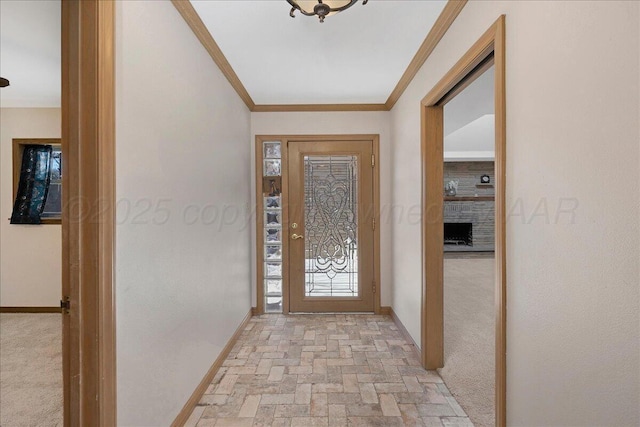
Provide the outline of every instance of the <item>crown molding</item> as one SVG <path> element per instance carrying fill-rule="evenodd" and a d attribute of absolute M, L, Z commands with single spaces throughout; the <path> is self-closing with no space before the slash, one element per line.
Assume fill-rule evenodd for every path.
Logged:
<path fill-rule="evenodd" d="M 251 112 L 326 112 L 373 111 L 387 111 L 391 110 L 457 17 L 466 4 L 468 0 L 449 0 L 392 92 L 384 104 L 270 104 L 256 105 L 223 53 L 215 41 L 189 0 L 172 0 L 173 4 L 213 59 L 232 86 Z"/>
<path fill-rule="evenodd" d="M 249 109 L 253 111 L 255 104 L 251 97 L 223 53 L 215 41 L 189 0 L 172 0 L 173 4 L 212 58 L 223 74 Z"/>
<path fill-rule="evenodd" d="M 387 111 L 385 104 L 273 104 L 271 105 L 256 105 L 251 112 L 334 112 L 357 111 Z"/>
<path fill-rule="evenodd" d="M 415 55 L 396 86 L 385 103 L 388 110 L 391 110 L 404 92 L 422 66 L 426 61 L 466 4 L 468 0 L 449 0 Z"/>

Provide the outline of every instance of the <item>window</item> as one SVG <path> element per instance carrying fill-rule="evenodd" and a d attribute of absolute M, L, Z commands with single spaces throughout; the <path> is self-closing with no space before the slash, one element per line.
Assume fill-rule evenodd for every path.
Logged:
<path fill-rule="evenodd" d="M 62 192 L 62 156 L 60 139 L 13 139 L 13 183 L 14 207 L 11 222 L 21 224 L 61 224 Z M 30 164 L 28 159 L 24 159 L 25 151 L 31 155 L 36 151 L 38 158 Z M 34 176 L 29 174 L 32 168 L 37 168 L 37 177 L 34 185 Z M 41 198 L 44 194 L 44 200 L 31 200 L 32 196 Z M 18 196 L 19 191 L 23 192 Z"/>
<path fill-rule="evenodd" d="M 60 145 L 52 145 L 51 172 L 50 184 L 43 212 L 41 216 L 42 219 L 56 219 L 60 221 L 61 217 L 62 199 L 62 154 Z"/>

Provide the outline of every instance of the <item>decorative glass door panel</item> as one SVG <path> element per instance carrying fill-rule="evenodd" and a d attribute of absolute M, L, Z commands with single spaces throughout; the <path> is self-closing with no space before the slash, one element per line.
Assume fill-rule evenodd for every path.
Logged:
<path fill-rule="evenodd" d="M 335 296 L 358 297 L 358 292 L 358 235 L 357 224 L 358 200 L 357 196 L 358 178 L 358 156 L 345 155 L 341 156 L 304 156 L 305 192 L 305 297 L 324 296 Z"/>
<path fill-rule="evenodd" d="M 294 312 L 349 311 L 373 311 L 373 238 L 372 215 L 373 187 L 371 159 L 372 149 L 370 141 L 346 141 L 342 142 L 289 142 L 289 202 L 290 222 L 289 226 L 290 310 Z"/>

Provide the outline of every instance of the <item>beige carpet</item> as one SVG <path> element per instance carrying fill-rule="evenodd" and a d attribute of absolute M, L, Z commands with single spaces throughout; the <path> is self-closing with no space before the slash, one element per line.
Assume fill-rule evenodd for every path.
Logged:
<path fill-rule="evenodd" d="M 494 258 L 451 259 L 447 257 L 444 261 L 444 305 L 445 365 L 439 372 L 452 394 L 465 411 L 476 427 L 494 426 L 494 369 L 495 364 L 494 357 L 495 348 L 494 335 Z"/>
<path fill-rule="evenodd" d="M 62 327 L 60 314 L 12 314 L 2 313 L 0 317 L 0 426 L 5 427 L 62 426 L 62 356 L 61 337 Z"/>

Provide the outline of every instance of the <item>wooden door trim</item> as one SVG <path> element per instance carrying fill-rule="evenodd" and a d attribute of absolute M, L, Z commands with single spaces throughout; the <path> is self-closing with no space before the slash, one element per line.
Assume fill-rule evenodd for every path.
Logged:
<path fill-rule="evenodd" d="M 62 5 L 62 146 L 65 157 L 63 165 L 62 258 L 63 296 L 69 296 L 71 306 L 68 315 L 64 315 L 63 337 L 64 426 L 116 426 L 116 374 L 114 277 L 115 205 L 115 33 L 115 2 L 111 0 L 63 0 Z"/>
<path fill-rule="evenodd" d="M 373 135 L 372 143 L 373 147 L 374 158 L 376 162 L 373 175 L 373 203 L 374 209 L 373 214 L 373 218 L 376 224 L 374 232 L 374 260 L 375 264 L 374 277 L 374 281 L 376 288 L 376 292 L 374 298 L 374 314 L 381 314 L 381 291 L 380 287 L 381 275 L 381 268 L 380 264 L 381 256 L 381 235 L 380 230 L 381 226 L 380 213 L 380 169 L 379 165 L 380 161 L 380 154 L 379 135 Z"/>
<path fill-rule="evenodd" d="M 506 154 L 505 18 L 503 14 L 459 60 L 422 100 L 421 106 L 422 188 L 423 219 L 422 224 L 422 254 L 423 266 L 421 322 L 421 343 L 422 363 L 426 369 L 442 368 L 444 351 L 443 338 L 443 200 L 442 192 L 443 172 L 443 118 L 444 100 L 460 84 L 482 64 L 492 54 L 495 70 L 495 171 L 496 180 L 495 209 L 495 255 L 496 271 L 495 294 L 496 331 L 495 338 L 495 413 L 497 426 L 506 426 L 506 278 L 506 176 L 505 172 Z"/>
<path fill-rule="evenodd" d="M 283 224 L 288 224 L 289 218 L 286 195 L 288 188 L 287 179 L 283 179 L 288 173 L 286 151 L 286 145 L 288 141 L 313 141 L 317 142 L 328 141 L 368 141 L 372 143 L 376 161 L 373 178 L 374 194 L 373 200 L 375 217 L 377 226 L 374 232 L 374 278 L 377 288 L 374 298 L 374 312 L 380 315 L 381 305 L 380 272 L 380 151 L 379 134 L 325 134 L 321 135 L 255 135 L 256 204 L 255 213 L 256 219 L 256 232 L 255 236 L 256 246 L 256 314 L 264 314 L 263 262 L 264 258 L 262 240 L 263 218 L 263 200 L 261 190 L 262 184 L 263 162 L 262 143 L 266 141 L 280 141 L 282 145 L 282 184 Z M 283 313 L 289 313 L 289 284 L 288 269 L 283 269 Z M 289 237 L 288 228 L 283 226 L 282 238 L 283 244 L 283 262 L 288 253 Z"/>
<path fill-rule="evenodd" d="M 263 278 L 264 274 L 264 240 L 263 236 L 264 224 L 264 206 L 262 186 L 263 176 L 263 143 L 265 139 L 256 136 L 255 147 L 255 164 L 254 168 L 255 172 L 255 222 L 256 226 L 255 235 L 256 255 L 255 266 L 256 276 L 255 280 L 256 294 L 256 302 L 254 315 L 259 315 L 264 313 L 264 282 Z M 284 300 L 283 302 L 283 311 L 284 309 Z"/>

